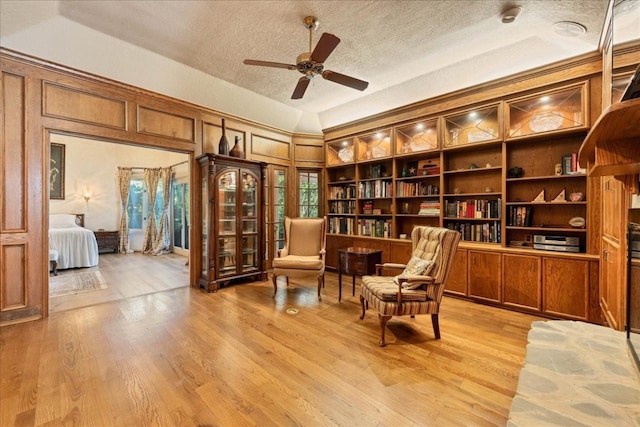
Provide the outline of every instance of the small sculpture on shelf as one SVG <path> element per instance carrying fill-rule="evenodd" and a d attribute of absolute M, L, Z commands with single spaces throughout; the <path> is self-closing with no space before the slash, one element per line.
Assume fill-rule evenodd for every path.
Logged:
<path fill-rule="evenodd" d="M 514 166 L 508 170 L 508 177 L 511 178 L 519 178 L 523 176 L 524 175 L 524 171 L 521 167 L 517 166 Z"/>
<path fill-rule="evenodd" d="M 551 201 L 554 202 L 566 202 L 566 190 L 564 189 Z"/>
<path fill-rule="evenodd" d="M 532 202 L 540 203 L 545 202 L 545 190 L 543 189 L 536 197 Z"/>
<path fill-rule="evenodd" d="M 239 136 L 235 136 L 235 143 L 233 147 L 229 153 L 230 156 L 238 158 L 245 158 L 245 154 L 243 149 L 241 145 L 241 139 Z"/>

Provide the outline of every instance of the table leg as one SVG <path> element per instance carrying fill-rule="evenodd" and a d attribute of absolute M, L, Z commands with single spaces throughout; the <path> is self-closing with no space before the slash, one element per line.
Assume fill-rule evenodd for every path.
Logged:
<path fill-rule="evenodd" d="M 355 287 L 356 277 L 355 273 L 352 277 L 352 296 L 355 296 Z"/>

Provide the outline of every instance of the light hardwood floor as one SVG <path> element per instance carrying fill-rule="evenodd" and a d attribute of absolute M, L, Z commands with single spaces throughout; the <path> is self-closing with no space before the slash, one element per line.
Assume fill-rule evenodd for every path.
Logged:
<path fill-rule="evenodd" d="M 274 300 L 271 281 L 232 285 L 210 294 L 186 287 L 55 313 L 45 320 L 0 328 L 0 426 L 47 426 L 52 425 L 109 426 L 504 426 L 525 354 L 526 339 L 532 321 L 541 318 L 445 297 L 440 311 L 441 340 L 434 340 L 430 317 L 394 318 L 388 323 L 387 348 L 378 348 L 379 324 L 375 311 L 370 309 L 362 321 L 358 296 L 351 296 L 350 286 L 345 286 L 341 304 L 337 300 L 337 275 L 328 273 L 321 303 L 317 300 L 314 282 L 292 281 L 288 289 L 282 282 Z M 173 275 L 174 265 L 130 274 L 155 281 Z M 288 314 L 288 308 L 297 308 L 298 314 Z"/>
<path fill-rule="evenodd" d="M 189 278 L 188 266 L 184 265 L 187 258 L 176 254 L 168 254 L 160 256 L 146 255 L 137 252 L 130 254 L 123 254 L 101 253 L 99 259 L 98 267 L 76 269 L 60 270 L 59 275 L 71 274 L 75 271 L 82 271 L 96 269 L 100 271 L 107 283 L 107 289 L 95 291 L 55 297 L 49 299 L 49 307 L 50 313 L 94 305 L 110 301 L 115 301 L 127 298 L 188 286 Z"/>

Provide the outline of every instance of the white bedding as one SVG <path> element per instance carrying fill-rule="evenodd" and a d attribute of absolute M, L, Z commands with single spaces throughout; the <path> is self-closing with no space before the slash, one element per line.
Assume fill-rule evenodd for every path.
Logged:
<path fill-rule="evenodd" d="M 58 250 L 58 259 L 57 268 L 62 269 L 82 267 L 90 267 L 98 265 L 99 257 L 97 241 L 93 232 L 85 228 L 78 226 L 59 228 L 51 228 L 50 224 L 49 235 L 49 244 L 50 248 Z"/>

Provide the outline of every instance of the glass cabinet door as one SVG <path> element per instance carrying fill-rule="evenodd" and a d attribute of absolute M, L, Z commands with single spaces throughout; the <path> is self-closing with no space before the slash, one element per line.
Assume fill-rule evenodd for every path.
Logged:
<path fill-rule="evenodd" d="M 254 270 L 258 269 L 258 258 L 259 254 L 258 247 L 258 211 L 258 187 L 259 183 L 256 177 L 252 174 L 246 171 L 241 171 L 242 181 L 241 201 L 242 209 L 241 225 L 242 243 L 242 272 Z"/>
<path fill-rule="evenodd" d="M 237 170 L 230 170 L 219 175 L 217 183 L 218 193 L 218 261 L 218 271 L 220 275 L 232 274 L 236 274 L 236 257 L 237 237 L 236 233 L 237 211 L 236 185 L 237 177 Z"/>

